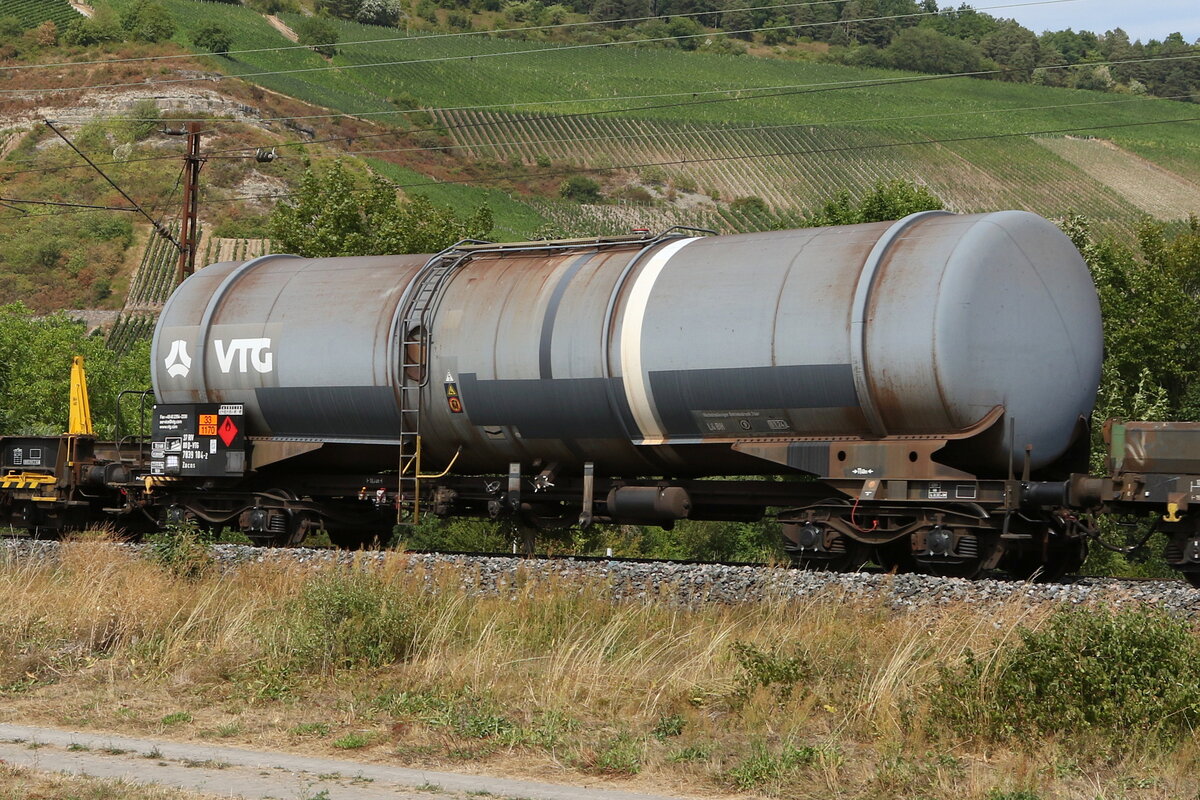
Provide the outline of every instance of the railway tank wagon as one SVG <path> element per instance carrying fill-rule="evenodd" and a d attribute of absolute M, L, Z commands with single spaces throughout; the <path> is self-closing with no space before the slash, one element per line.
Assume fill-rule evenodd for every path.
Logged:
<path fill-rule="evenodd" d="M 211 521 L 237 518 L 295 538 L 298 520 L 326 523 L 362 503 L 351 488 L 411 511 L 419 503 L 440 512 L 668 523 L 681 517 L 743 518 L 781 507 L 788 547 L 803 562 L 849 567 L 869 551 L 892 561 L 970 570 L 1049 547 L 1055 521 L 1020 516 L 1006 479 L 1016 465 L 1034 477 L 1066 475 L 1076 464 L 1099 378 L 1102 340 L 1098 302 L 1086 266 L 1069 240 L 1047 221 L 1028 212 L 1008 211 L 975 216 L 923 211 L 896 222 L 725 236 L 674 230 L 661 235 L 503 245 L 466 242 L 437 255 L 310 259 L 279 255 L 207 267 L 188 279 L 167 302 L 154 335 L 153 376 L 159 416 L 192 407 L 232 413 L 245 448 L 204 464 L 205 489 L 177 493 L 177 506 Z"/>

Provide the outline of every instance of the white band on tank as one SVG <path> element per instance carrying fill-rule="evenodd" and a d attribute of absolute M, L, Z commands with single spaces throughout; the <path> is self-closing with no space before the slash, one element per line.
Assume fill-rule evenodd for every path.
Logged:
<path fill-rule="evenodd" d="M 643 369 L 642 350 L 644 321 L 650 297 L 656 281 L 669 260 L 681 249 L 699 237 L 672 241 L 654 254 L 638 274 L 630 291 L 621 323 L 620 356 L 623 385 L 631 413 L 642 437 L 640 444 L 663 444 L 666 435 L 657 417 L 648 373 Z"/>

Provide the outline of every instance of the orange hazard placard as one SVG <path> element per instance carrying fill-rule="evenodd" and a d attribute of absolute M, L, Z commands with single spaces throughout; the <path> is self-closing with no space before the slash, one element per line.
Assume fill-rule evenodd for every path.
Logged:
<path fill-rule="evenodd" d="M 198 436 L 217 436 L 217 415 L 213 414 L 200 414 L 198 421 Z"/>

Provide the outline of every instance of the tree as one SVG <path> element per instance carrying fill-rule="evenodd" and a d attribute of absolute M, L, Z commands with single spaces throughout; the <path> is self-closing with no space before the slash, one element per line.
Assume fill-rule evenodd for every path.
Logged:
<path fill-rule="evenodd" d="M 92 19 L 82 17 L 69 23 L 62 36 L 63 42 L 69 45 L 83 47 L 112 42 L 118 42 L 124 40 L 126 33 L 119 21 L 110 9 L 101 6 Z"/>
<path fill-rule="evenodd" d="M 1080 250 L 1091 269 L 1099 297 L 1105 337 L 1105 362 L 1096 417 L 1139 415 L 1149 409 L 1158 417 L 1198 419 L 1200 392 L 1200 331 L 1195 322 L 1200 316 L 1200 221 L 1193 217 L 1187 231 L 1169 237 L 1162 224 L 1144 220 L 1138 227 L 1138 252 L 1110 239 L 1097 240 L 1092 236 L 1087 219 L 1073 216 L 1064 223 L 1064 229 Z"/>
<path fill-rule="evenodd" d="M 39 47 L 51 47 L 58 44 L 59 36 L 58 28 L 55 22 L 48 20 L 43 22 L 38 26 L 27 33 L 26 36 L 30 37 L 35 45 Z"/>
<path fill-rule="evenodd" d="M 354 16 L 355 20 L 361 23 L 385 26 L 394 26 L 400 18 L 402 11 L 399 0 L 363 0 Z"/>
<path fill-rule="evenodd" d="M 1030 81 L 1033 68 L 1039 64 L 1039 47 L 1036 35 L 1030 30 L 1011 20 L 1004 20 L 996 30 L 984 36 L 980 43 L 980 48 L 983 55 L 1010 71 L 997 76 L 1002 80 L 1013 81 Z"/>
<path fill-rule="evenodd" d="M 121 26 L 129 37 L 140 41 L 155 42 L 166 40 L 174 35 L 176 27 L 173 19 L 165 7 L 157 0 L 136 0 L 120 14 Z"/>
<path fill-rule="evenodd" d="M 880 181 L 856 203 L 848 191 L 842 190 L 824 203 L 819 212 L 804 219 L 804 227 L 831 226 L 897 220 L 916 212 L 941 209 L 945 206 L 940 199 L 925 187 L 899 179 L 888 181 Z"/>
<path fill-rule="evenodd" d="M 16 40 L 23 33 L 24 27 L 20 18 L 13 15 L 0 16 L 0 41 L 9 42 Z"/>
<path fill-rule="evenodd" d="M 338 29 L 328 20 L 316 17 L 305 17 L 297 22 L 295 26 L 299 44 L 309 46 L 318 53 L 327 57 L 331 57 L 337 54 L 336 44 L 339 39 Z"/>
<path fill-rule="evenodd" d="M 935 74 L 948 74 L 977 71 L 980 67 L 981 55 L 978 47 L 968 42 L 946 36 L 928 27 L 921 26 L 904 30 L 895 37 L 885 51 L 888 60 L 895 68 Z"/>
<path fill-rule="evenodd" d="M 321 14 L 343 19 L 351 20 L 356 18 L 362 4 L 363 0 L 317 0 L 315 6 L 316 11 Z"/>
<path fill-rule="evenodd" d="M 492 229 L 492 213 L 485 205 L 467 216 L 461 218 L 451 208 L 438 206 L 423 196 L 415 196 L 403 202 L 399 201 L 395 185 L 378 176 L 370 177 L 366 190 L 360 190 L 343 162 L 338 160 L 322 173 L 307 168 L 293 203 L 278 205 L 269 221 L 271 237 L 280 249 L 308 257 L 436 252 L 464 238 L 484 238 Z"/>
<path fill-rule="evenodd" d="M 192 34 L 191 40 L 196 47 L 211 53 L 224 54 L 232 48 L 232 35 L 228 29 L 217 23 L 210 22 L 203 25 Z"/>
<path fill-rule="evenodd" d="M 0 306 L 0 432 L 7 434 L 51 435 L 63 432 L 67 427 L 69 374 L 72 356 L 83 355 L 86 361 L 93 419 L 98 436 L 113 436 L 117 393 L 124 389 L 144 389 L 150 385 L 149 364 L 149 342 L 140 342 L 124 355 L 118 355 L 105 346 L 103 338 L 88 336 L 85 326 L 72 320 L 63 312 L 42 316 L 20 303 Z"/>

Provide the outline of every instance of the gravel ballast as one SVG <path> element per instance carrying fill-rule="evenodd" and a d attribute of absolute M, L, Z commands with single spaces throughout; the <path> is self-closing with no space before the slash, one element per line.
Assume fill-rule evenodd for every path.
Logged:
<path fill-rule="evenodd" d="M 538 585 L 598 588 L 619 602 L 658 601 L 694 607 L 709 603 L 731 604 L 776 599 L 832 597 L 849 601 L 880 602 L 895 610 L 916 610 L 955 604 L 1044 603 L 1118 607 L 1146 604 L 1186 618 L 1200 616 L 1200 591 L 1181 581 L 1134 581 L 1111 578 L 1082 578 L 1070 583 L 1037 584 L 1010 580 L 945 578 L 921 574 L 837 573 L 816 572 L 780 567 L 610 560 L 540 559 L 508 557 L 295 548 L 281 549 L 224 544 L 212 546 L 213 559 L 222 570 L 233 570 L 245 564 L 272 563 L 320 569 L 341 565 L 368 568 L 385 564 L 422 575 L 432 592 L 454 587 L 470 594 L 500 594 Z M 0 562 L 57 558 L 60 544 L 52 540 L 0 539 Z M 94 545 L 145 551 L 146 545 Z"/>

